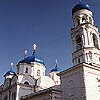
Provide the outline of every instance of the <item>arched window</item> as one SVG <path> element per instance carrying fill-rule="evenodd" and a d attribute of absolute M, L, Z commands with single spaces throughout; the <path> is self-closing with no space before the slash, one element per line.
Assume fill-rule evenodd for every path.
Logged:
<path fill-rule="evenodd" d="M 92 24 L 92 19 L 93 18 L 89 17 L 89 23 Z"/>
<path fill-rule="evenodd" d="M 27 67 L 25 73 L 28 73 L 28 69 Z"/>
<path fill-rule="evenodd" d="M 78 17 L 77 20 L 77 25 L 80 25 L 80 21 Z"/>
<path fill-rule="evenodd" d="M 30 85 L 29 84 L 27 81 L 23 83 L 26 85 Z"/>
<path fill-rule="evenodd" d="M 37 70 L 37 76 L 40 76 L 40 70 Z"/>
<path fill-rule="evenodd" d="M 14 92 L 14 100 L 16 100 L 16 92 Z"/>
<path fill-rule="evenodd" d="M 80 63 L 81 62 L 79 57 L 78 59 L 78 63 Z"/>
<path fill-rule="evenodd" d="M 86 21 L 87 20 L 83 17 L 82 19 L 82 23 L 85 23 Z"/>
<path fill-rule="evenodd" d="M 76 43 L 76 49 L 81 49 L 82 47 L 82 40 L 80 36 L 81 35 L 77 35 L 75 39 Z"/>
<path fill-rule="evenodd" d="M 89 57 L 91 61 L 92 59 L 92 53 L 93 52 L 89 51 Z"/>
<path fill-rule="evenodd" d="M 17 69 L 17 73 L 19 73 L 19 71 L 20 67 L 18 65 Z"/>
<path fill-rule="evenodd" d="M 16 92 L 13 92 L 12 95 L 12 100 L 16 100 Z"/>
<path fill-rule="evenodd" d="M 99 63 L 100 61 L 100 56 L 99 58 Z"/>
<path fill-rule="evenodd" d="M 6 96 L 5 95 L 4 100 L 7 100 L 8 98 L 8 96 Z"/>
<path fill-rule="evenodd" d="M 98 49 L 99 48 L 98 44 L 98 40 L 96 35 L 94 33 L 93 36 L 93 40 L 94 46 Z"/>

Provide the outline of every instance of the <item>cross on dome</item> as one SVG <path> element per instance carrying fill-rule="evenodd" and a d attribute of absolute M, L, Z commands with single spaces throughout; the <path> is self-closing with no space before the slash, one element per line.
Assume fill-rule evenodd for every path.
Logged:
<path fill-rule="evenodd" d="M 58 71 L 58 60 L 56 58 L 55 68 L 52 69 L 51 72 L 55 72 Z"/>
<path fill-rule="evenodd" d="M 10 64 L 10 70 L 12 70 L 14 65 L 14 63 L 12 61 Z"/>
<path fill-rule="evenodd" d="M 58 60 L 56 58 L 56 64 L 55 68 L 57 68 L 58 64 Z"/>
<path fill-rule="evenodd" d="M 37 45 L 35 44 L 34 43 L 32 47 L 33 49 L 33 54 L 34 54 L 37 48 Z"/>
<path fill-rule="evenodd" d="M 25 63 L 37 62 L 43 64 L 44 64 L 44 60 L 37 54 L 35 53 L 37 48 L 37 46 L 38 45 L 34 44 L 32 46 L 32 55 L 31 56 L 27 56 L 26 58 L 26 56 L 21 60 L 18 62 L 18 64 Z M 25 50 L 24 53 L 27 54 L 27 50 Z"/>
<path fill-rule="evenodd" d="M 29 50 L 25 50 L 24 52 L 25 56 L 27 55 L 28 51 Z"/>

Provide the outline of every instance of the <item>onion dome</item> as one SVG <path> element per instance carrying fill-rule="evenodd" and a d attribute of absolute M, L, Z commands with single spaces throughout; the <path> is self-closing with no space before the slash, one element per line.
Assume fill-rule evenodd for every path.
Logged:
<path fill-rule="evenodd" d="M 37 62 L 43 64 L 44 64 L 44 60 L 40 59 L 42 58 L 37 55 L 35 54 L 37 53 L 33 53 L 32 56 L 29 56 L 25 58 L 18 62 L 20 63 L 17 64 L 24 63 L 28 63 L 29 64 L 33 62 Z"/>
<path fill-rule="evenodd" d="M 7 72 L 6 73 L 4 76 L 5 77 L 9 76 L 13 76 L 17 74 L 12 70 L 12 68 L 10 68 L 10 70 Z"/>
<path fill-rule="evenodd" d="M 11 75 L 16 75 L 16 73 L 12 70 L 11 70 L 7 72 L 6 73 L 4 76 L 5 77 Z"/>
<path fill-rule="evenodd" d="M 44 60 L 39 56 L 36 54 L 36 50 L 37 46 L 35 43 L 33 46 L 33 54 L 30 56 L 26 57 L 20 61 L 19 62 L 18 64 L 23 63 L 28 63 L 29 64 L 33 62 L 37 62 L 43 64 L 44 64 Z M 25 56 L 27 52 L 27 51 L 26 49 L 25 52 Z"/>
<path fill-rule="evenodd" d="M 15 64 L 11 63 L 11 66 L 9 71 L 5 73 L 7 74 L 4 75 L 4 77 L 9 76 L 13 76 L 17 74 L 12 70 L 12 68 L 14 65 Z"/>
<path fill-rule="evenodd" d="M 79 10 L 86 9 L 87 10 L 91 10 L 89 5 L 84 3 L 80 3 L 76 5 L 75 5 L 73 9 L 72 10 L 72 14 L 73 14 Z"/>
<path fill-rule="evenodd" d="M 58 68 L 58 61 L 56 60 L 55 68 L 52 69 L 51 72 L 55 72 L 59 71 Z"/>
<path fill-rule="evenodd" d="M 55 68 L 50 71 L 53 72 L 57 72 L 58 70 L 58 68 L 56 66 Z"/>

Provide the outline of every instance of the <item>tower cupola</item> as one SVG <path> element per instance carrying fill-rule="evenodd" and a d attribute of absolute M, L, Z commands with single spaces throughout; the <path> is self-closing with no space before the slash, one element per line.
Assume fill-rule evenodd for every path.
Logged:
<path fill-rule="evenodd" d="M 90 10 L 91 12 L 90 6 L 88 4 L 82 3 L 78 3 L 80 4 L 76 4 L 72 10 L 72 14 L 73 14 L 78 11 L 83 9 Z"/>
<path fill-rule="evenodd" d="M 45 75 L 45 70 L 46 68 L 45 67 L 44 60 L 37 54 L 36 49 L 37 47 L 35 43 L 33 46 L 32 55 L 26 57 L 26 55 L 24 58 L 18 62 L 17 67 L 17 74 L 31 75 L 33 78 L 37 79 Z M 25 55 L 27 53 L 26 49 L 25 51 Z"/>
<path fill-rule="evenodd" d="M 73 44 L 73 51 L 72 55 L 73 61 L 72 59 L 74 66 L 81 63 L 94 64 L 100 65 L 100 50 L 99 52 L 100 48 L 100 36 L 99 38 L 100 33 L 98 32 L 98 28 L 96 27 L 94 23 L 93 14 L 92 10 L 91 10 L 89 5 L 81 2 L 82 3 L 77 4 L 72 10 L 72 16 L 74 25 L 72 29 L 71 27 L 71 33 L 72 31 L 71 35 Z"/>
<path fill-rule="evenodd" d="M 50 78 L 55 82 L 55 85 L 60 85 L 60 78 L 57 74 L 61 71 L 58 69 L 58 62 L 56 58 L 55 68 L 52 69 L 49 74 Z"/>
<path fill-rule="evenodd" d="M 44 60 L 43 59 L 42 60 L 40 56 L 35 53 L 32 54 L 32 55 L 25 58 L 18 62 L 20 63 L 18 64 L 23 63 L 28 63 L 29 64 L 33 62 L 37 62 L 43 64 L 44 64 Z"/>
<path fill-rule="evenodd" d="M 76 4 L 72 10 L 72 15 L 75 28 L 76 27 L 77 27 L 83 24 L 89 24 L 87 23 L 94 25 L 93 15 L 89 5 L 85 3 L 79 2 L 81 3 Z"/>
<path fill-rule="evenodd" d="M 33 54 L 30 56 L 26 57 L 20 61 L 19 62 L 18 64 L 22 63 L 26 63 L 31 64 L 29 63 L 35 62 L 39 63 L 44 64 L 44 60 L 38 55 L 36 53 L 36 47 L 37 47 L 35 43 L 33 46 Z"/>
<path fill-rule="evenodd" d="M 55 68 L 52 69 L 51 72 L 58 72 L 59 71 L 58 68 L 58 62 L 56 58 L 56 61 Z"/>

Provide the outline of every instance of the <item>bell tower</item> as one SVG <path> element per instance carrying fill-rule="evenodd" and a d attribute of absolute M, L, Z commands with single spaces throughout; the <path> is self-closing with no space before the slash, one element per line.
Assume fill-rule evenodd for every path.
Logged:
<path fill-rule="evenodd" d="M 90 8 L 87 4 L 81 3 L 77 3 L 72 10 L 72 18 L 74 23 L 74 27 L 71 30 L 71 35 L 73 46 L 72 61 L 73 59 L 73 67 L 70 68 L 64 71 L 63 71 L 59 74 L 61 78 L 61 87 L 63 91 L 62 96 L 63 98 L 64 96 L 63 100 L 100 100 L 100 63 L 100 34 L 97 27 L 95 25 L 93 17 L 93 14 Z"/>
<path fill-rule="evenodd" d="M 84 4 L 86 5 L 79 3 L 81 4 L 77 4 L 72 10 L 72 15 L 74 26 L 71 30 L 71 34 L 73 45 L 73 51 L 72 56 L 73 64 L 74 66 L 80 64 L 80 63 L 84 63 L 92 65 L 99 65 L 100 67 L 100 34 L 97 27 L 96 27 L 94 23 L 93 14 L 89 6 L 90 5 Z"/>

